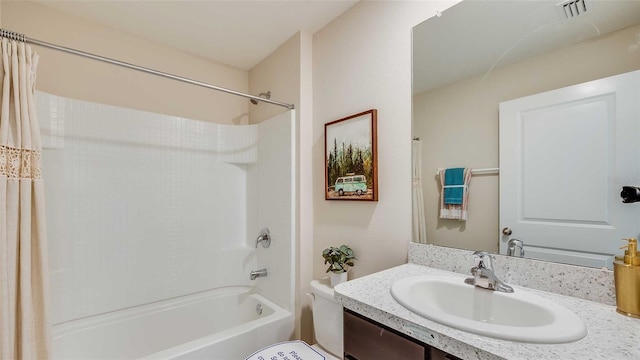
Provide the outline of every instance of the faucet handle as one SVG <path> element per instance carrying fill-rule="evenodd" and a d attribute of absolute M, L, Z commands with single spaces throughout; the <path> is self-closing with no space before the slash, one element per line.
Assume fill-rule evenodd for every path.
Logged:
<path fill-rule="evenodd" d="M 262 243 L 262 244 L 264 248 L 268 248 L 270 246 L 271 242 L 271 238 L 269 229 L 265 227 L 260 231 L 260 235 L 258 237 L 256 241 L 256 249 L 258 248 L 258 244 Z"/>
<path fill-rule="evenodd" d="M 483 268 L 492 269 L 492 267 L 491 254 L 485 251 L 476 251 L 472 254 L 474 255 L 474 259 L 475 267 L 479 268 Z"/>

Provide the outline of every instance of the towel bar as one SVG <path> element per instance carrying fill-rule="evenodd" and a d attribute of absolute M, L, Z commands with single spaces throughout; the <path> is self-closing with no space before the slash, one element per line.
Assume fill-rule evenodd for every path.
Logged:
<path fill-rule="evenodd" d="M 499 172 L 499 168 L 482 168 L 480 169 L 472 169 L 472 175 L 477 174 L 475 175 L 484 174 L 498 174 Z M 441 168 L 437 170 L 436 175 L 437 176 L 439 176 L 440 172 L 442 169 Z"/>

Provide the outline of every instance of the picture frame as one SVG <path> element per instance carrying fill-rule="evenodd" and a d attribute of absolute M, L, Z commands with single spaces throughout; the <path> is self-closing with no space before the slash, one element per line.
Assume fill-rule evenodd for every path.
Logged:
<path fill-rule="evenodd" d="M 378 188 L 377 179 L 378 175 L 377 160 L 377 109 L 372 109 L 333 121 L 325 124 L 325 200 L 364 201 L 378 201 Z"/>

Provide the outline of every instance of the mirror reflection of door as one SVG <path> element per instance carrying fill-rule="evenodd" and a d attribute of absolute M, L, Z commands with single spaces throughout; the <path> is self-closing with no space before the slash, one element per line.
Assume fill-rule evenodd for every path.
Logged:
<path fill-rule="evenodd" d="M 619 253 L 622 237 L 637 237 L 640 232 L 640 206 L 621 203 L 620 189 L 630 181 L 640 183 L 640 126 L 636 115 L 640 113 L 640 70 L 500 103 L 500 227 L 510 227 L 512 235 L 501 235 L 500 254 L 506 254 L 509 238 L 523 239 L 525 252 L 528 257 L 579 265 L 611 268 L 614 255 Z"/>

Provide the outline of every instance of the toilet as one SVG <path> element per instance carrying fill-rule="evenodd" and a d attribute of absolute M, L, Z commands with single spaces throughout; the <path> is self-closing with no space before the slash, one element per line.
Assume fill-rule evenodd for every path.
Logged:
<path fill-rule="evenodd" d="M 325 356 L 329 360 L 343 359 L 343 307 L 334 300 L 334 291 L 330 284 L 329 278 L 322 278 L 324 279 L 311 281 L 311 285 L 313 301 L 312 306 L 314 329 L 317 344 L 311 346 Z"/>
<path fill-rule="evenodd" d="M 309 295 L 313 298 L 312 307 L 315 336 L 317 343 L 311 346 L 300 340 L 290 341 L 271 345 L 260 350 L 245 359 L 250 360 L 280 358 L 274 354 L 295 352 L 301 359 L 322 360 L 338 360 L 343 358 L 343 309 L 334 299 L 334 291 L 330 284 L 329 278 L 324 278 L 320 280 L 314 280 L 310 283 L 312 291 Z"/>

